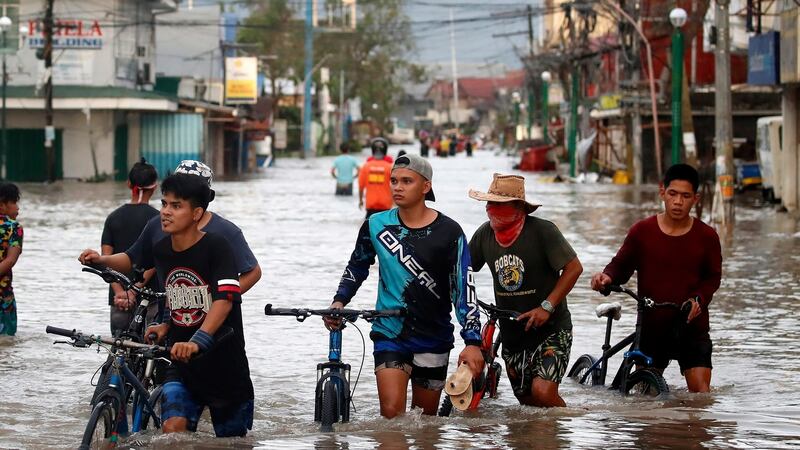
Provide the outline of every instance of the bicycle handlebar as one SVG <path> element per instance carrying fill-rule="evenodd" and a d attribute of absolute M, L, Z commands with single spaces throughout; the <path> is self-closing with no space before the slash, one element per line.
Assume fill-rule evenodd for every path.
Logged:
<path fill-rule="evenodd" d="M 614 284 L 606 285 L 606 286 L 598 292 L 607 297 L 612 292 L 618 292 L 627 294 L 638 302 L 644 304 L 644 306 L 649 308 L 656 307 L 667 307 L 679 309 L 682 312 L 687 314 L 691 309 L 691 305 L 686 302 L 679 304 L 668 302 L 663 302 L 657 303 L 648 297 L 641 296 L 629 289 L 623 286 Z"/>
<path fill-rule="evenodd" d="M 405 315 L 406 309 L 376 310 L 366 310 L 344 309 L 331 308 L 323 309 L 295 308 L 275 308 L 270 304 L 266 304 L 264 309 L 265 315 L 284 316 L 294 316 L 298 321 L 302 321 L 313 315 L 322 316 L 326 316 L 334 318 L 341 318 L 350 321 L 354 321 L 361 316 L 364 320 L 371 321 L 380 317 L 400 317 Z"/>
<path fill-rule="evenodd" d="M 47 325 L 46 328 L 46 333 L 67 337 L 85 346 L 96 343 L 122 347 L 127 349 L 140 350 L 143 352 L 151 352 L 154 354 L 169 354 L 170 349 L 167 347 L 148 344 L 143 344 L 130 339 L 119 339 L 105 338 L 99 335 L 87 335 L 74 329 L 70 330 Z"/>
<path fill-rule="evenodd" d="M 136 293 L 151 300 L 157 300 L 166 298 L 166 293 L 153 291 L 151 288 L 137 286 L 134 281 L 124 274 L 109 267 L 97 264 L 86 264 L 82 271 L 95 274 L 101 277 L 105 282 L 110 284 L 116 282 L 122 284 L 124 288 L 132 290 Z"/>
<path fill-rule="evenodd" d="M 479 306 L 486 311 L 487 315 L 499 319 L 506 319 L 513 320 L 517 318 L 520 314 L 519 312 L 499 308 L 495 305 L 486 303 L 478 299 L 476 299 Z"/>

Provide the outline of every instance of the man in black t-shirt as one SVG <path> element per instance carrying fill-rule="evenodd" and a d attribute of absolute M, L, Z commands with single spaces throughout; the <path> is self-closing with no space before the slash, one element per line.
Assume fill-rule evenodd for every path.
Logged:
<path fill-rule="evenodd" d="M 165 284 L 167 299 L 162 323 L 148 328 L 146 334 L 155 333 L 159 342 L 165 339 L 172 346 L 171 357 L 174 364 L 168 369 L 162 395 L 162 428 L 165 433 L 195 431 L 204 407 L 209 407 L 215 432 L 218 437 L 243 436 L 252 428 L 254 394 L 244 344 L 241 313 L 241 295 L 238 276 L 231 248 L 224 237 L 200 231 L 198 225 L 209 202 L 210 189 L 201 177 L 184 174 L 173 174 L 162 182 L 162 206 L 160 215 L 163 229 L 168 235 L 150 248 L 146 247 L 142 260 L 145 268 L 154 267 Z M 125 254 L 102 256 L 91 250 L 82 252 L 81 262 L 105 264 L 120 270 L 131 261 Z"/>
<path fill-rule="evenodd" d="M 551 222 L 528 215 L 539 207 L 525 200 L 524 177 L 496 174 L 487 194 L 470 190 L 469 197 L 488 202 L 486 208 L 489 221 L 480 226 L 469 243 L 474 271 L 479 271 L 484 264 L 488 265 L 494 280 L 495 301 L 500 308 L 513 310 L 521 313 L 516 322 L 511 320 L 500 320 L 503 348 L 502 357 L 506 363 L 507 373 L 517 399 L 521 404 L 543 407 L 566 406 L 557 391 L 566 370 L 572 343 L 572 325 L 566 299 L 582 271 L 582 267 L 574 251 L 555 225 Z"/>
<path fill-rule="evenodd" d="M 138 237 L 149 220 L 153 217 L 158 215 L 158 210 L 152 207 L 148 203 L 157 185 L 157 170 L 143 158 L 130 169 L 127 185 L 131 192 L 131 201 L 113 211 L 106 219 L 101 240 L 101 254 L 110 255 L 128 248 Z M 109 287 L 109 298 L 111 331 L 112 335 L 127 329 L 132 319 L 133 311 L 136 305 L 136 294 L 125 290 L 119 283 L 112 283 Z M 148 287 L 157 288 L 154 279 Z M 154 305 L 153 312 L 158 308 Z"/>

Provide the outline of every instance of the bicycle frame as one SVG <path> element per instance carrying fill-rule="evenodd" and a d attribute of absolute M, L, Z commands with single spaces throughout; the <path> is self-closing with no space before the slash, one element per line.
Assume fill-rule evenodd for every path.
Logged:
<path fill-rule="evenodd" d="M 635 327 L 635 331 L 612 346 L 610 344 L 613 317 L 608 317 L 604 342 L 602 347 L 603 355 L 589 368 L 579 382 L 584 384 L 588 376 L 598 376 L 593 379 L 592 385 L 605 385 L 609 359 L 630 345 L 630 349 L 623 354 L 623 360 L 612 382 L 610 389 L 624 391 L 627 381 L 627 377 L 633 367 L 637 365 L 648 367 L 652 366 L 653 360 L 639 350 L 642 326 L 642 315 L 647 303 L 639 301 L 637 305 L 637 317 Z"/>
<path fill-rule="evenodd" d="M 135 394 L 132 409 L 132 420 L 130 432 L 135 433 L 142 430 L 142 423 L 145 412 L 151 415 L 155 428 L 161 428 L 160 419 L 155 412 L 154 400 L 157 395 L 151 395 L 128 366 L 126 361 L 127 357 L 123 349 L 119 349 L 116 353 L 110 369 L 108 388 L 103 390 L 96 399 L 96 403 L 102 402 L 109 388 L 113 390 L 119 395 L 120 404 L 114 406 L 117 410 L 116 423 L 117 421 L 116 434 L 128 434 L 127 413 L 127 400 L 130 394 Z M 153 360 L 148 358 L 148 365 L 152 367 Z M 129 390 L 126 386 L 130 386 L 133 390 Z"/>

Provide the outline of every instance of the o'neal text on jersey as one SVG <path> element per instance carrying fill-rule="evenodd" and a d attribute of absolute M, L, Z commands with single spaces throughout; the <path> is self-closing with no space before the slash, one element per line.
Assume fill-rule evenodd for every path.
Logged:
<path fill-rule="evenodd" d="M 435 289 L 437 285 L 433 279 L 411 255 L 406 255 L 402 244 L 389 230 L 385 230 L 378 235 L 379 242 L 391 253 L 397 256 L 399 260 L 408 271 L 419 280 L 420 284 L 424 285 L 438 300 L 441 297 L 436 293 Z"/>

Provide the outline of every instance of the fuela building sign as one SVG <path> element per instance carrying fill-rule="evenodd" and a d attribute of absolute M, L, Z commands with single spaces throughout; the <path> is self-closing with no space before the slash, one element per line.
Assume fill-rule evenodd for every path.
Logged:
<path fill-rule="evenodd" d="M 102 49 L 103 45 L 104 37 L 103 29 L 98 20 L 63 19 L 65 20 L 56 19 L 54 23 L 53 36 L 53 47 L 57 49 L 78 49 L 97 50 Z M 24 35 L 25 40 L 30 48 L 41 48 L 45 47 L 44 26 L 41 20 L 30 20 L 28 26 L 28 33 Z"/>

